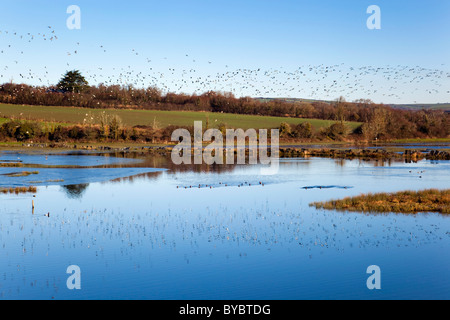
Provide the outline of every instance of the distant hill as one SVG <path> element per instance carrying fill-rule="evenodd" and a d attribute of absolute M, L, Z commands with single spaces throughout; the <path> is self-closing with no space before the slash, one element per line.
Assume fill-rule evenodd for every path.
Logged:
<path fill-rule="evenodd" d="M 450 113 L 450 103 L 443 103 L 439 104 L 387 104 L 395 109 L 412 110 L 420 110 L 424 109 L 429 110 L 442 110 Z M 296 102 L 320 102 L 331 103 L 334 101 L 308 99 L 296 98 L 254 98 L 261 102 L 267 102 L 271 101 L 276 100 L 295 103 Z"/>
<path fill-rule="evenodd" d="M 333 101 L 321 100 L 312 99 L 294 98 L 253 98 L 261 102 L 268 102 L 272 101 L 277 100 L 285 102 L 289 102 L 293 103 L 298 102 L 321 102 L 330 103 Z"/>
<path fill-rule="evenodd" d="M 392 104 L 390 105 L 394 108 L 408 110 L 420 110 L 424 109 L 437 110 L 442 110 L 448 112 L 450 112 L 450 103 L 445 103 L 441 104 Z"/>

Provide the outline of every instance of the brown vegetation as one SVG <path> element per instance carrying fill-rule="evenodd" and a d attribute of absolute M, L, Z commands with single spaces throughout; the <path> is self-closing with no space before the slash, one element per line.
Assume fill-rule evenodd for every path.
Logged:
<path fill-rule="evenodd" d="M 384 193 L 363 195 L 355 197 L 349 197 L 342 200 L 334 200 L 326 202 L 318 202 L 310 204 L 318 209 L 337 210 L 384 213 L 388 212 L 403 213 L 434 212 L 438 212 L 444 214 L 450 214 L 450 189 L 442 190 L 431 189 L 422 191 L 406 191 L 395 193 Z"/>
<path fill-rule="evenodd" d="M 37 192 L 37 188 L 32 186 L 28 187 L 24 187 L 8 188 L 0 188 L 0 193 L 6 194 L 8 193 L 12 194 L 29 193 L 35 193 Z"/>
<path fill-rule="evenodd" d="M 411 111 L 394 109 L 384 105 L 375 104 L 369 100 L 361 100 L 350 103 L 341 98 L 331 103 L 317 101 L 313 102 L 291 102 L 280 100 L 261 101 L 247 97 L 237 98 L 229 93 L 207 92 L 201 95 L 190 95 L 170 93 L 163 95 L 159 89 L 152 87 L 145 89 L 137 89 L 130 86 L 106 86 L 102 85 L 87 87 L 81 92 L 59 92 L 54 88 L 28 86 L 24 84 L 7 83 L 0 86 L 0 103 L 55 106 L 71 106 L 91 108 L 120 108 L 158 110 L 206 111 L 238 114 L 321 119 L 338 122 L 313 137 L 311 129 L 306 126 L 299 125 L 295 128 L 287 128 L 283 133 L 285 139 L 311 139 L 328 138 L 334 140 L 344 140 L 351 132 L 343 125 L 344 121 L 356 121 L 364 124 L 353 133 L 358 137 L 367 141 L 395 139 L 420 138 L 447 138 L 450 134 L 450 114 L 440 111 Z M 125 132 L 118 130 L 111 132 L 103 132 L 104 138 L 117 139 L 128 137 L 135 141 L 138 128 L 129 129 Z M 75 140 L 84 135 L 98 135 L 97 128 L 91 128 L 86 132 L 75 131 L 70 134 Z M 15 134 L 17 139 L 28 140 L 27 130 Z M 55 132 L 53 139 L 57 141 L 59 132 Z"/>
<path fill-rule="evenodd" d="M 26 171 L 21 171 L 23 172 L 15 172 L 11 173 L 3 174 L 4 176 L 13 177 L 25 177 L 33 174 L 35 175 L 40 173 L 37 171 L 30 172 Z"/>
<path fill-rule="evenodd" d="M 445 151 L 440 151 L 434 150 L 430 152 L 422 152 L 414 150 L 407 150 L 403 153 L 394 152 L 390 152 L 383 149 L 322 149 L 288 148 L 280 148 L 279 153 L 281 157 L 286 158 L 309 157 L 321 157 L 341 159 L 402 159 L 406 161 L 416 161 L 424 159 L 431 160 L 450 160 L 450 153 Z"/>

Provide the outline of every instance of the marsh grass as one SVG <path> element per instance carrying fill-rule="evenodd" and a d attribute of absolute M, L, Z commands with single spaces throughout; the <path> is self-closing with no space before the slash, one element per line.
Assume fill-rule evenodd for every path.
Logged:
<path fill-rule="evenodd" d="M 0 188 L 0 193 L 7 194 L 12 194 L 31 193 L 35 193 L 37 192 L 37 188 L 33 186 L 29 186 L 31 187 L 25 187 L 7 188 Z"/>
<path fill-rule="evenodd" d="M 24 166 L 23 163 L 17 162 L 0 162 L 0 167 L 22 167 Z"/>
<path fill-rule="evenodd" d="M 324 202 L 317 202 L 309 204 L 319 209 L 364 212 L 370 212 L 385 213 L 389 212 L 402 213 L 437 212 L 444 214 L 450 214 L 450 189 L 444 190 L 430 189 L 421 191 L 406 191 L 394 193 L 383 193 L 362 195 L 355 197 L 348 197 L 341 200 L 335 200 Z"/>
<path fill-rule="evenodd" d="M 29 171 L 24 171 L 22 172 L 15 172 L 11 173 L 3 174 L 4 176 L 13 177 L 25 177 L 31 175 L 35 175 L 39 174 L 39 171 L 27 172 Z"/>
<path fill-rule="evenodd" d="M 52 180 L 47 180 L 44 182 L 49 183 L 53 183 L 64 182 L 64 179 L 52 179 L 54 180 L 50 179 Z"/>

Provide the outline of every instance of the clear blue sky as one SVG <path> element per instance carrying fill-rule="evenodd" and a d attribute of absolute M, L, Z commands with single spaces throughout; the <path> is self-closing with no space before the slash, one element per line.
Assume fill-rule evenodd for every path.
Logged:
<path fill-rule="evenodd" d="M 14 81 L 38 85 L 55 84 L 66 70 L 79 69 L 85 74 L 92 85 L 101 82 L 122 84 L 133 83 L 137 86 L 155 85 L 169 91 L 199 93 L 212 89 L 233 92 L 237 95 L 299 97 L 303 98 L 332 99 L 342 95 L 349 100 L 367 98 L 384 103 L 450 102 L 450 0 L 419 1 L 415 0 L 327 0 L 251 1 L 241 0 L 97 1 L 62 1 L 2 0 L 0 17 L 0 82 Z M 81 30 L 70 30 L 66 27 L 67 7 L 74 4 L 81 8 Z M 370 30 L 366 27 L 367 7 L 374 4 L 381 8 L 381 30 Z"/>

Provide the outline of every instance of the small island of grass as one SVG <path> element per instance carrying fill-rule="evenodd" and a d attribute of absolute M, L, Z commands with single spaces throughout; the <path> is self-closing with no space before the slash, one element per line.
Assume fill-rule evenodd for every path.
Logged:
<path fill-rule="evenodd" d="M 450 214 L 450 189 L 444 190 L 429 189 L 422 191 L 406 191 L 394 193 L 383 193 L 362 195 L 354 197 L 348 197 L 341 200 L 335 200 L 324 202 L 317 202 L 309 204 L 319 209 L 351 211 L 354 212 L 368 212 L 385 213 L 389 212 L 402 213 L 436 212 L 444 214 Z"/>

